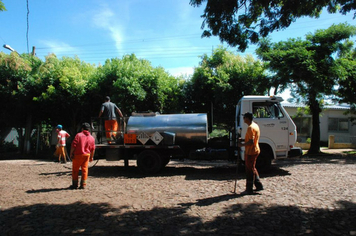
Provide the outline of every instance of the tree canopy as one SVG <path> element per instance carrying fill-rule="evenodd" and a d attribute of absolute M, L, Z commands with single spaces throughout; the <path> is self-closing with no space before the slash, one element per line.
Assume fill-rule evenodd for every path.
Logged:
<path fill-rule="evenodd" d="M 260 38 L 266 37 L 274 31 L 284 29 L 288 27 L 297 19 L 306 16 L 318 18 L 325 7 L 329 13 L 338 13 L 345 14 L 356 9 L 356 2 L 349 0 L 320 0 L 314 1 L 306 0 L 294 1 L 272 0 L 191 0 L 190 3 L 192 6 L 199 7 L 206 1 L 206 6 L 204 11 L 202 27 L 204 30 L 202 37 L 219 36 L 220 40 L 227 43 L 231 46 L 238 47 L 239 50 L 244 51 L 250 43 L 255 44 L 259 42 Z"/>
<path fill-rule="evenodd" d="M 48 55 L 44 62 L 34 56 L 26 54 L 20 55 L 13 51 L 10 55 L 0 52 L 0 98 L 2 102 L 0 108 L 4 112 L 0 113 L 0 139 L 9 132 L 8 127 L 17 127 L 21 142 L 24 138 L 21 130 L 26 127 L 27 141 L 34 126 L 38 127 L 44 124 L 54 128 L 60 122 L 73 137 L 82 122 L 90 122 L 91 117 L 97 117 L 102 103 L 106 95 L 112 96 L 112 102 L 116 102 L 128 117 L 132 111 L 182 112 L 180 102 L 182 81 L 170 75 L 161 67 L 154 68 L 147 60 L 138 59 L 134 54 L 125 56 L 121 59 L 116 58 L 109 60 L 102 66 L 97 67 L 82 61 L 76 57 L 72 58 L 66 57 L 58 58 L 53 54 Z"/>
<path fill-rule="evenodd" d="M 190 81 L 187 82 L 184 93 L 186 96 L 186 112 L 201 112 L 208 113 L 210 122 L 213 116 L 213 123 L 231 129 L 234 125 L 234 121 L 235 107 L 239 100 L 242 96 L 254 94 L 261 95 L 267 94 L 270 84 L 269 78 L 265 74 L 264 64 L 260 61 L 255 59 L 250 55 L 243 57 L 236 55 L 225 48 L 221 47 L 213 50 L 212 56 L 203 55 L 199 67 L 196 68 Z"/>
<path fill-rule="evenodd" d="M 149 61 L 137 58 L 134 54 L 124 56 L 122 59 L 115 58 L 106 61 L 104 65 L 98 68 L 97 75 L 95 80 L 99 87 L 97 92 L 101 98 L 99 102 L 103 102 L 103 98 L 108 95 L 115 101 L 119 102 L 123 112 L 128 116 L 133 112 L 151 111 L 164 113 L 165 112 L 176 112 L 180 111 L 178 104 L 178 102 L 180 95 L 179 83 L 177 79 L 169 74 L 161 67 L 154 68 Z"/>
<path fill-rule="evenodd" d="M 2 0 L 0 0 L 0 11 L 6 11 L 6 9 L 4 3 L 3 4 Z"/>
<path fill-rule="evenodd" d="M 354 117 L 356 114 L 356 49 L 351 49 L 340 58 L 339 57 L 336 63 L 340 65 L 337 67 L 341 69 L 337 70 L 338 78 L 340 78 L 339 85 L 337 92 L 337 96 L 340 101 L 345 103 L 350 104 L 351 108 L 350 112 Z M 355 118 L 352 118 L 353 121 L 355 125 Z"/>
<path fill-rule="evenodd" d="M 34 112 L 39 108 L 35 102 L 32 99 L 37 88 L 36 85 L 36 79 L 37 71 L 41 64 L 39 59 L 26 54 L 19 55 L 19 54 L 13 51 L 10 55 L 0 52 L 0 98 L 2 102 L 0 105 L 0 109 L 3 111 L 0 116 L 0 131 L 7 130 L 6 127 L 13 127 L 17 129 L 20 136 L 20 140 L 24 142 L 23 135 L 26 137 L 28 142 L 31 131 L 31 125 L 32 121 L 37 119 L 40 115 L 40 114 Z M 29 144 L 27 141 L 26 148 L 29 149 Z M 22 129 L 26 127 L 24 135 Z M 21 146 L 26 144 L 22 142 Z"/>
<path fill-rule="evenodd" d="M 312 121 L 313 125 L 312 129 L 311 146 L 309 150 L 310 153 L 316 153 L 320 152 L 320 126 L 319 118 L 322 106 L 322 101 L 326 95 L 331 95 L 335 94 L 335 88 L 341 79 L 346 78 L 341 76 L 340 71 L 350 69 L 345 67 L 346 63 L 341 60 L 339 61 L 334 58 L 338 55 L 341 57 L 349 51 L 352 44 L 348 39 L 356 34 L 356 27 L 345 24 L 332 25 L 332 26 L 325 30 L 317 30 L 314 34 L 310 33 L 306 35 L 306 41 L 300 38 L 287 40 L 276 43 L 272 43 L 268 40 L 262 40 L 256 52 L 262 60 L 268 62 L 268 67 L 274 75 L 275 79 L 280 86 L 285 87 L 289 84 L 292 91 L 297 94 L 299 98 L 304 98 L 312 113 Z"/>

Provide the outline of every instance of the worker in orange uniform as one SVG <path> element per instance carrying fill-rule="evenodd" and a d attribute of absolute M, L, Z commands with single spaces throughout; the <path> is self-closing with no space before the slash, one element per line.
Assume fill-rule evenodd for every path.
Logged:
<path fill-rule="evenodd" d="M 89 123 L 82 123 L 82 132 L 78 133 L 75 137 L 73 141 L 71 146 L 70 155 L 72 159 L 72 185 L 69 187 L 72 189 L 78 189 L 79 172 L 80 167 L 82 172 L 80 185 L 79 189 L 85 189 L 88 176 L 88 164 L 93 161 L 95 150 L 95 139 L 91 135 L 89 131 L 90 127 Z"/>
<path fill-rule="evenodd" d="M 253 194 L 253 185 L 255 185 L 257 191 L 263 190 L 263 186 L 260 180 L 258 172 L 256 168 L 256 160 L 260 153 L 259 140 L 260 135 L 260 131 L 259 127 L 257 123 L 253 122 L 253 113 L 248 112 L 243 115 L 244 123 L 248 124 L 248 128 L 245 137 L 245 143 L 240 142 L 238 145 L 240 147 L 245 146 L 245 159 L 246 181 L 246 190 L 241 194 Z"/>
<path fill-rule="evenodd" d="M 117 131 L 119 131 L 119 128 L 117 120 L 115 110 L 121 118 L 123 115 L 120 109 L 114 103 L 110 102 L 110 97 L 106 95 L 105 102 L 101 105 L 101 109 L 99 113 L 99 119 L 102 115 L 105 120 L 105 127 L 106 137 L 108 144 L 114 143 L 117 138 Z"/>

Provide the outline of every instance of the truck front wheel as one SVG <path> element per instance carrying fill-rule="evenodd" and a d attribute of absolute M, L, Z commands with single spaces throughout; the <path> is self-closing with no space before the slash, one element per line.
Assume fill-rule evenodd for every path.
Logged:
<path fill-rule="evenodd" d="M 137 158 L 137 166 L 140 171 L 147 174 L 154 174 L 158 172 L 161 169 L 162 165 L 162 160 L 158 153 L 154 151 L 150 150 L 145 150 L 140 153 Z"/>

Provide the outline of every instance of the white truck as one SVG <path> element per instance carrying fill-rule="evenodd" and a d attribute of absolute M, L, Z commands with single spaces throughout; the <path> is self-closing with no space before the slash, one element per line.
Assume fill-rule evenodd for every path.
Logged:
<path fill-rule="evenodd" d="M 103 121 L 97 118 L 92 120 L 92 133 L 97 142 L 96 159 L 105 159 L 109 161 L 124 160 L 125 166 L 129 165 L 129 160 L 137 160 L 137 168 L 146 174 L 153 174 L 159 171 L 167 165 L 171 159 L 222 160 L 236 161 L 240 157 L 240 164 L 244 164 L 244 148 L 237 148 L 238 138 L 244 138 L 247 128 L 243 121 L 243 114 L 251 111 L 254 115 L 254 120 L 260 127 L 261 132 L 260 143 L 261 153 L 257 160 L 257 169 L 269 168 L 273 159 L 299 156 L 303 153 L 300 148 L 293 147 L 297 137 L 296 126 L 281 104 L 282 98 L 275 96 L 244 96 L 238 103 L 236 107 L 235 125 L 234 129 L 227 138 L 215 139 L 209 139 L 208 129 L 207 114 L 200 113 L 194 114 L 164 114 L 148 113 L 132 114 L 132 116 L 119 119 L 120 131 L 116 138 L 115 143 L 108 144 L 105 139 L 105 134 Z"/>
<path fill-rule="evenodd" d="M 260 126 L 260 138 L 259 143 L 261 152 L 257 160 L 258 160 L 257 167 L 262 168 L 269 168 L 273 159 L 301 156 L 303 151 L 298 147 L 293 147 L 297 139 L 297 128 L 293 121 L 281 104 L 283 100 L 281 97 L 275 96 L 244 96 L 239 102 L 236 108 L 235 124 L 235 128 L 237 132 L 237 137 L 245 138 L 247 126 L 243 121 L 243 114 L 247 112 L 252 112 L 254 116 L 254 121 Z M 244 148 L 240 148 L 239 155 L 243 161 L 244 158 Z"/>

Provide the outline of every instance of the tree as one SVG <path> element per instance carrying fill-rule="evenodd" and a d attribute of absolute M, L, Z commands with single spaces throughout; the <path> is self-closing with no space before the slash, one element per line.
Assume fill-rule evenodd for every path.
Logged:
<path fill-rule="evenodd" d="M 0 117 L 0 130 L 6 131 L 6 127 L 15 127 L 17 130 L 19 135 L 20 147 L 21 152 L 29 153 L 30 148 L 30 138 L 33 122 L 37 122 L 38 114 L 34 111 L 38 110 L 38 105 L 32 99 L 36 90 L 36 85 L 35 83 L 37 71 L 41 64 L 41 61 L 37 58 L 27 54 L 20 55 L 13 51 L 10 55 L 4 53 L 0 53 L 0 98 L 2 102 L 0 108 L 3 111 Z M 4 132 L 1 136 L 8 133 Z M 22 133 L 24 129 L 26 133 Z"/>
<path fill-rule="evenodd" d="M 341 102 L 345 103 L 350 104 L 351 108 L 350 112 L 352 115 L 356 115 L 356 49 L 350 48 L 353 44 L 349 42 L 345 42 L 345 46 L 349 48 L 350 50 L 346 53 L 340 56 L 337 61 L 339 70 L 335 71 L 338 73 L 338 78 L 340 78 L 339 87 L 337 91 L 337 95 Z M 355 121 L 355 117 L 351 120 Z"/>
<path fill-rule="evenodd" d="M 171 76 L 161 67 L 153 68 L 149 61 L 137 58 L 134 54 L 124 56 L 122 59 L 115 58 L 106 61 L 102 67 L 99 67 L 95 80 L 97 84 L 96 96 L 100 97 L 100 102 L 103 102 L 103 98 L 107 95 L 111 97 L 113 101 L 119 102 L 119 106 L 124 114 L 129 115 L 134 111 L 139 112 L 149 111 L 168 112 L 179 110 L 179 108 L 174 108 L 178 103 L 180 91 L 179 90 L 179 82 L 175 77 Z"/>
<path fill-rule="evenodd" d="M 264 64 L 260 61 L 255 59 L 251 56 L 242 57 L 234 54 L 223 47 L 219 47 L 213 51 L 212 56 L 203 55 L 199 67 L 196 68 L 190 81 L 184 86 L 186 99 L 186 112 L 201 112 L 208 113 L 209 120 L 213 116 L 213 123 L 231 130 L 234 125 L 235 106 L 241 97 L 245 95 L 256 94 L 266 95 L 270 85 L 269 79 L 265 74 Z"/>
<path fill-rule="evenodd" d="M 234 47 L 238 46 L 239 50 L 243 51 L 247 48 L 249 43 L 257 44 L 261 37 L 266 37 L 274 31 L 284 29 L 288 27 L 297 19 L 306 16 L 318 18 L 323 8 L 326 7 L 329 13 L 334 13 L 338 12 L 344 14 L 356 9 L 356 2 L 349 0 L 323 0 L 313 1 L 307 0 L 293 1 L 271 0 L 258 0 L 254 1 L 250 0 L 191 0 L 190 5 L 197 7 L 201 6 L 203 2 L 207 2 L 202 18 L 204 18 L 202 26 L 204 30 L 202 37 L 219 36 L 220 40 Z"/>
<path fill-rule="evenodd" d="M 300 98 L 304 98 L 312 113 L 312 130 L 311 145 L 308 153 L 315 154 L 320 152 L 320 126 L 319 118 L 322 107 L 322 103 L 325 96 L 334 94 L 334 88 L 338 83 L 340 78 L 338 72 L 341 68 L 341 64 L 334 59 L 337 53 L 342 54 L 347 48 L 343 42 L 352 36 L 356 34 L 356 27 L 345 24 L 333 25 L 325 30 L 318 30 L 313 34 L 310 33 L 306 35 L 306 40 L 299 39 L 291 39 L 276 43 L 272 43 L 268 40 L 263 40 L 256 52 L 262 60 L 268 62 L 268 66 L 280 85 L 285 86 L 292 83 L 291 90 L 300 96 Z"/>
<path fill-rule="evenodd" d="M 4 3 L 3 4 L 2 0 L 0 0 L 0 11 L 6 11 L 6 9 Z"/>
<path fill-rule="evenodd" d="M 65 57 L 58 59 L 53 53 L 52 55 L 47 56 L 45 61 L 39 69 L 37 82 L 39 88 L 38 93 L 34 96 L 34 100 L 40 102 L 41 106 L 41 113 L 44 119 L 50 119 L 51 125 L 53 126 L 59 123 L 64 125 L 64 127 L 68 127 L 69 132 L 73 137 L 83 121 L 90 122 L 91 110 L 93 108 L 90 104 L 90 97 L 87 95 L 93 86 L 91 79 L 96 71 L 95 66 L 81 61 L 78 57 L 73 58 Z"/>

